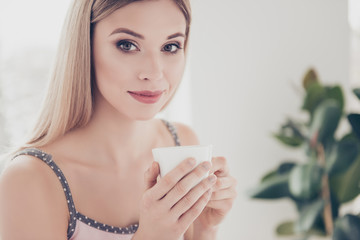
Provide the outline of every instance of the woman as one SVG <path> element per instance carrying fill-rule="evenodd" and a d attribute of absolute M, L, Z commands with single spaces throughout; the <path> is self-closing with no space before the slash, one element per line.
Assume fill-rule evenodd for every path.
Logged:
<path fill-rule="evenodd" d="M 138 240 L 167 239 L 215 239 L 218 226 L 230 209 L 236 194 L 234 178 L 230 176 L 226 160 L 220 157 L 212 159 L 212 164 L 205 163 L 195 168 L 193 159 L 186 159 L 167 175 L 158 180 L 159 166 L 152 161 L 151 148 L 178 145 L 194 145 L 199 143 L 192 130 L 181 124 L 173 124 L 153 118 L 171 99 L 181 79 L 185 63 L 185 53 L 190 27 L 190 8 L 188 0 L 117 0 L 75 0 L 68 15 L 54 73 L 41 114 L 29 140 L 17 153 L 2 175 L 0 182 L 0 239 L 77 239 L 133 239 Z M 191 189 L 192 184 L 197 182 L 210 170 L 213 174 Z"/>

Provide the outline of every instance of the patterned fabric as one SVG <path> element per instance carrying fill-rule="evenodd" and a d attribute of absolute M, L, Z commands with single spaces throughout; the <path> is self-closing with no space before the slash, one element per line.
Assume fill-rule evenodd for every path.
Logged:
<path fill-rule="evenodd" d="M 138 228 L 138 224 L 134 224 L 126 227 L 116 227 L 101 223 L 86 216 L 76 210 L 70 189 L 70 188 L 66 179 L 60 168 L 55 163 L 51 155 L 35 148 L 29 148 L 21 151 L 14 156 L 14 158 L 21 155 L 30 155 L 40 159 L 48 165 L 54 172 L 58 178 L 63 188 L 64 193 L 66 197 L 70 218 L 67 233 L 67 240 L 130 240 Z M 180 146 L 180 144 L 177 133 L 176 128 L 170 123 L 168 121 L 162 120 L 171 134 L 174 140 L 176 146 Z"/>
<path fill-rule="evenodd" d="M 173 125 L 169 122 L 165 120 L 162 119 L 163 122 L 166 126 L 170 133 L 171 133 L 174 140 L 176 146 L 180 146 L 181 145 L 177 134 L 177 130 L 174 125 Z"/>

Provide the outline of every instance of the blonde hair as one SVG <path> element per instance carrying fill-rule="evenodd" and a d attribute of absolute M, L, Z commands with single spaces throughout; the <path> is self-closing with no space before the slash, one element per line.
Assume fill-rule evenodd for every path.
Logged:
<path fill-rule="evenodd" d="M 95 24 L 111 14 L 116 10 L 133 2 L 146 0 L 74 0 L 67 15 L 62 32 L 62 36 L 53 72 L 46 96 L 36 124 L 25 142 L 19 150 L 30 147 L 41 147 L 53 141 L 57 138 L 72 130 L 86 125 L 89 121 L 92 114 L 92 110 L 94 98 L 94 78 L 92 73 L 91 46 L 92 30 Z M 173 0 L 183 13 L 186 20 L 186 38 L 185 47 L 189 36 L 191 17 L 191 12 L 189 0 Z"/>

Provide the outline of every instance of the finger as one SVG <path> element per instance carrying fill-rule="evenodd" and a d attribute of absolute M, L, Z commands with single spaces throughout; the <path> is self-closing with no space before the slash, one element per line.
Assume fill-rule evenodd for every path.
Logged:
<path fill-rule="evenodd" d="M 195 159 L 191 158 L 190 158 L 183 161 L 176 167 L 158 181 L 158 184 L 155 185 L 152 190 L 153 192 L 153 196 L 158 199 L 160 199 L 170 191 L 177 183 L 195 167 L 196 161 Z"/>
<path fill-rule="evenodd" d="M 207 190 L 196 202 L 196 203 L 191 206 L 185 213 L 180 216 L 178 222 L 182 225 L 188 227 L 201 213 L 206 206 L 210 198 L 211 194 L 211 190 Z"/>
<path fill-rule="evenodd" d="M 172 214 L 179 217 L 180 216 L 186 212 L 190 207 L 194 205 L 203 194 L 208 191 L 212 189 L 211 188 L 216 181 L 216 176 L 212 174 L 212 175 L 203 180 L 197 185 L 192 189 L 173 206 L 172 206 L 171 210 Z"/>
<path fill-rule="evenodd" d="M 232 199 L 236 198 L 237 194 L 235 189 L 231 187 L 231 188 L 224 189 L 212 192 L 211 200 L 219 200 Z"/>
<path fill-rule="evenodd" d="M 229 168 L 226 159 L 223 157 L 213 157 L 212 160 L 212 164 L 211 173 L 213 173 L 217 176 L 220 177 L 227 176 L 229 173 Z"/>
<path fill-rule="evenodd" d="M 145 190 L 152 188 L 156 183 L 157 181 L 157 176 L 159 175 L 160 171 L 159 166 L 157 162 L 153 162 L 149 169 L 145 172 L 144 177 L 145 185 L 146 189 Z"/>
<path fill-rule="evenodd" d="M 165 202 L 167 206 L 171 208 L 174 205 L 182 198 L 196 185 L 201 182 L 201 181 L 206 175 L 209 171 L 211 167 L 211 163 L 209 162 L 203 162 L 187 175 L 176 184 L 173 189 L 170 190 L 164 199 Z"/>
<path fill-rule="evenodd" d="M 237 185 L 237 182 L 235 178 L 230 176 L 231 177 L 218 177 L 217 180 L 216 184 L 213 187 L 213 191 L 215 191 L 228 188 Z"/>
<path fill-rule="evenodd" d="M 234 201 L 234 199 L 226 199 L 224 200 L 211 200 L 207 203 L 206 207 L 212 208 L 216 210 L 219 214 L 224 215 L 231 209 Z"/>

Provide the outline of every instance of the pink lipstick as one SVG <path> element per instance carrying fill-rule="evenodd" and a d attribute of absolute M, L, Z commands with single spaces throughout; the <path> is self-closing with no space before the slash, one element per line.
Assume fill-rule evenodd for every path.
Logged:
<path fill-rule="evenodd" d="M 149 104 L 153 104 L 157 102 L 161 97 L 164 91 L 128 91 L 129 94 L 136 100 L 142 103 Z"/>

